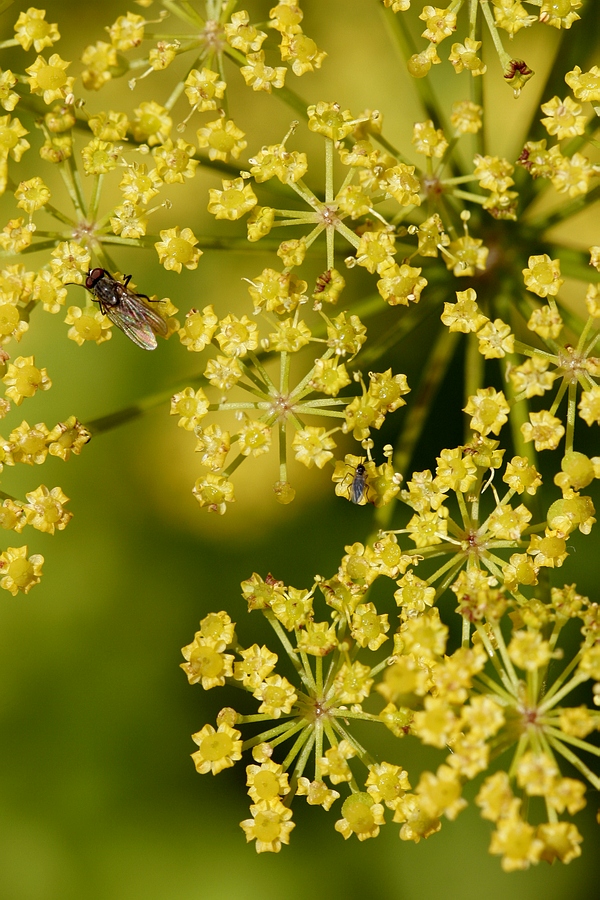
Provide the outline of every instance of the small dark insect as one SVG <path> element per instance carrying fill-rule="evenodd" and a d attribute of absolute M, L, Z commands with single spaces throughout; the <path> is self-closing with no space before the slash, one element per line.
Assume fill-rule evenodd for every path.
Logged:
<path fill-rule="evenodd" d="M 365 466 L 360 462 L 356 467 L 352 482 L 350 488 L 350 501 L 356 504 L 360 504 L 365 494 L 367 488 L 366 471 Z"/>
<path fill-rule="evenodd" d="M 124 282 L 117 281 L 107 270 L 98 267 L 89 270 L 85 283 L 86 289 L 92 293 L 102 312 L 138 346 L 147 350 L 153 350 L 157 347 L 156 334 L 165 337 L 167 333 L 167 323 L 158 313 L 146 306 L 143 300 L 151 302 L 147 295 L 136 292 L 127 287 L 132 275 L 125 276 Z"/>

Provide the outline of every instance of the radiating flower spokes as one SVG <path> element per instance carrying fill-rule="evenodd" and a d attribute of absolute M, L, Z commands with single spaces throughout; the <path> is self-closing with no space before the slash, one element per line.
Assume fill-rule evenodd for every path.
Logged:
<path fill-rule="evenodd" d="M 254 575 L 241 586 L 250 611 L 260 609 L 275 631 L 298 685 L 275 673 L 279 658 L 264 645 L 244 648 L 234 633 L 233 624 L 225 611 L 204 618 L 192 644 L 183 649 L 187 678 L 208 688 L 226 684 L 247 690 L 261 703 L 256 714 L 243 715 L 227 706 L 217 718 L 218 732 L 209 725 L 193 737 L 201 749 L 193 754 L 198 772 L 216 771 L 232 765 L 249 749 L 256 763 L 247 767 L 252 818 L 241 823 L 248 840 L 256 839 L 256 851 L 279 851 L 291 832 L 291 806 L 296 795 L 329 810 L 344 791 L 346 796 L 334 828 L 345 837 L 375 838 L 384 822 L 386 806 L 400 825 L 400 839 L 418 841 L 439 831 L 443 816 L 452 821 L 467 804 L 462 794 L 464 783 L 487 771 L 497 757 L 513 752 L 508 771 L 488 774 L 476 799 L 484 817 L 496 823 L 490 850 L 501 855 L 505 870 L 523 869 L 542 859 L 569 862 L 580 854 L 581 837 L 575 825 L 558 817 L 584 808 L 585 783 L 560 772 L 561 759 L 571 765 L 597 790 L 600 780 L 584 758 L 600 752 L 586 737 L 600 726 L 600 713 L 564 704 L 571 693 L 588 679 L 599 680 L 598 607 L 570 586 L 552 590 L 550 602 L 512 600 L 475 566 L 468 569 L 452 585 L 464 623 L 462 645 L 451 653 L 447 647 L 448 629 L 417 583 L 402 576 L 395 596 L 399 617 L 391 651 L 382 657 L 380 649 L 387 639 L 388 613 L 381 615 L 369 597 L 370 586 L 382 575 L 396 580 L 414 558 L 401 550 L 392 534 L 368 546 L 349 546 L 338 573 L 328 581 L 318 577 L 310 591 L 296 590 L 271 577 Z M 352 730 L 355 721 L 387 726 L 399 739 L 409 735 L 449 753 L 436 772 L 423 772 L 412 793 L 408 773 L 400 766 L 376 762 Z M 560 637 L 565 625 L 572 634 L 573 620 L 579 620 L 583 637 L 580 648 L 566 660 Z M 546 818 L 537 826 L 527 823 L 528 798 L 542 799 Z M 315 621 L 317 587 L 331 610 L 324 621 Z M 242 742 L 245 725 L 260 730 Z M 376 714 L 376 693 L 387 704 Z M 275 761 L 283 744 L 287 747 L 281 762 Z M 506 626 L 508 609 L 511 621 L 509 640 Z"/>

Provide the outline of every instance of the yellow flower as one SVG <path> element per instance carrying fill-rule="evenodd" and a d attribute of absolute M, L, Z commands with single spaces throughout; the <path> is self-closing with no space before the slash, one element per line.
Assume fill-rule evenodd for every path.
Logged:
<path fill-rule="evenodd" d="M 534 631 L 515 631 L 512 636 L 508 649 L 508 653 L 512 661 L 520 668 L 529 671 L 534 671 L 547 665 L 553 655 L 548 641 L 544 641 L 539 633 Z"/>
<path fill-rule="evenodd" d="M 146 164 L 135 163 L 125 171 L 120 183 L 119 187 L 124 198 L 131 203 L 144 205 L 148 204 L 151 199 L 158 194 L 163 182 L 157 170 L 152 168 L 149 173 Z"/>
<path fill-rule="evenodd" d="M 271 93 L 273 87 L 280 88 L 284 86 L 287 71 L 285 67 L 270 67 L 265 64 L 265 52 L 261 50 L 257 52 L 249 53 L 246 58 L 247 65 L 241 67 L 240 71 L 245 82 L 249 86 L 255 91 L 264 91 Z"/>
<path fill-rule="evenodd" d="M 568 96 L 563 100 L 556 96 L 549 101 L 541 105 L 541 109 L 547 116 L 541 120 L 549 135 L 554 136 L 559 140 L 580 135 L 584 133 L 587 117 L 581 114 L 581 106 L 575 102 Z"/>
<path fill-rule="evenodd" d="M 517 394 L 523 393 L 528 398 L 535 396 L 543 396 L 545 392 L 551 389 L 556 375 L 548 371 L 549 363 L 548 359 L 539 355 L 535 355 L 510 371 L 509 375 L 514 389 Z"/>
<path fill-rule="evenodd" d="M 0 555 L 0 587 L 15 596 L 19 591 L 26 594 L 36 584 L 41 580 L 42 567 L 44 562 L 44 557 L 39 554 L 33 554 L 27 558 L 27 545 L 19 548 L 9 548 Z"/>
<path fill-rule="evenodd" d="M 170 415 L 180 415 L 178 426 L 190 431 L 196 427 L 208 413 L 209 406 L 209 402 L 203 389 L 201 387 L 195 392 L 193 388 L 189 387 L 172 396 L 171 403 Z"/>
<path fill-rule="evenodd" d="M 589 391 L 583 391 L 580 399 L 579 408 L 581 418 L 590 426 L 594 423 L 600 423 L 600 386 L 595 385 Z"/>
<path fill-rule="evenodd" d="M 282 33 L 282 40 L 280 46 L 281 57 L 283 61 L 292 60 L 292 70 L 296 76 L 300 76 L 309 71 L 321 68 L 322 63 L 328 53 L 319 49 L 314 41 L 302 32 L 296 33 Z"/>
<path fill-rule="evenodd" d="M 315 105 L 310 105 L 307 110 L 309 119 L 308 126 L 311 131 L 321 134 L 335 141 L 342 140 L 350 134 L 355 125 L 356 121 L 349 110 L 341 110 L 339 104 L 320 101 Z"/>
<path fill-rule="evenodd" d="M 6 396 L 19 406 L 26 397 L 33 397 L 37 390 L 47 390 L 51 387 L 52 383 L 45 369 L 38 369 L 34 364 L 34 356 L 24 357 L 18 356 L 13 363 L 9 363 L 7 371 L 2 380 L 7 385 Z"/>
<path fill-rule="evenodd" d="M 91 307 L 83 308 L 70 306 L 64 321 L 71 326 L 67 336 L 81 346 L 87 341 L 93 341 L 100 344 L 112 338 L 112 322 L 98 310 Z"/>
<path fill-rule="evenodd" d="M 464 410 L 471 418 L 470 427 L 485 436 L 491 432 L 497 435 L 508 419 L 509 406 L 503 393 L 490 387 L 485 389 L 478 389 L 477 394 L 469 397 L 467 405 Z"/>
<path fill-rule="evenodd" d="M 415 174 L 415 167 L 399 163 L 384 170 L 383 176 L 379 180 L 379 187 L 392 197 L 403 207 L 421 205 L 420 193 L 421 189 L 421 183 Z"/>
<path fill-rule="evenodd" d="M 200 149 L 208 148 L 208 154 L 211 161 L 216 159 L 226 162 L 231 158 L 238 159 L 241 153 L 246 147 L 245 133 L 231 120 L 221 118 L 207 123 L 196 131 L 198 145 Z"/>
<path fill-rule="evenodd" d="M 72 453 L 79 455 L 83 446 L 91 439 L 91 434 L 74 416 L 70 416 L 65 423 L 59 423 L 47 434 L 48 450 L 50 455 L 59 457 L 66 461 Z"/>
<path fill-rule="evenodd" d="M 477 332 L 477 336 L 479 343 L 479 351 L 486 359 L 501 358 L 513 352 L 515 338 L 511 331 L 510 326 L 505 323 L 500 319 L 497 319 L 493 322 L 489 321 Z"/>
<path fill-rule="evenodd" d="M 220 390 L 226 392 L 232 389 L 235 385 L 243 376 L 243 371 L 236 357 L 229 357 L 218 356 L 208 360 L 204 374 L 209 383 Z"/>
<path fill-rule="evenodd" d="M 110 142 L 103 141 L 97 138 L 93 138 L 81 151 L 82 161 L 85 173 L 97 175 L 106 173 L 114 169 L 118 165 L 119 159 L 119 150 Z"/>
<path fill-rule="evenodd" d="M 81 59 L 86 68 L 81 73 L 82 81 L 86 90 L 99 90 L 112 79 L 111 69 L 116 69 L 118 62 L 117 51 L 112 45 L 99 40 L 95 45 L 89 45 L 84 49 Z"/>
<path fill-rule="evenodd" d="M 43 207 L 48 201 L 51 195 L 49 190 L 41 178 L 36 176 L 26 181 L 21 181 L 15 193 L 15 198 L 17 201 L 17 206 L 23 209 L 30 215 L 35 211 Z"/>
<path fill-rule="evenodd" d="M 20 426 L 13 430 L 9 436 L 14 463 L 24 463 L 29 465 L 42 464 L 47 456 L 49 431 L 43 422 L 30 427 L 27 422 L 23 421 Z"/>
<path fill-rule="evenodd" d="M 533 534 L 532 533 L 527 551 L 534 559 L 535 566 L 553 567 L 561 567 L 568 554 L 564 533 L 546 529 L 544 536 Z"/>
<path fill-rule="evenodd" d="M 336 443 L 324 427 L 308 426 L 296 432 L 293 439 L 292 446 L 296 459 L 309 469 L 314 465 L 321 469 L 333 456 L 331 450 L 335 449 Z"/>
<path fill-rule="evenodd" d="M 192 754 L 196 769 L 201 775 L 210 772 L 217 774 L 224 769 L 233 766 L 235 762 L 241 758 L 242 741 L 239 740 L 240 732 L 226 724 L 220 724 L 217 731 L 209 723 L 191 737 L 200 749 Z"/>
<path fill-rule="evenodd" d="M 49 47 L 61 38 L 56 23 L 49 24 L 45 20 L 46 11 L 31 7 L 25 12 L 21 12 L 14 27 L 16 41 L 27 51 L 33 45 L 36 52 L 40 53 L 44 48 Z"/>
<path fill-rule="evenodd" d="M 431 772 L 423 772 L 415 791 L 419 795 L 421 808 L 432 818 L 437 818 L 443 814 L 450 820 L 455 819 L 461 810 L 467 806 L 467 801 L 461 797 L 462 787 L 461 780 L 453 769 L 446 765 L 440 765 L 435 775 Z"/>
<path fill-rule="evenodd" d="M 310 593 L 290 587 L 287 591 L 281 593 L 276 590 L 275 594 L 270 603 L 273 613 L 286 629 L 290 630 L 307 626 L 313 615 L 312 598 Z"/>
<path fill-rule="evenodd" d="M 235 357 L 243 357 L 250 351 L 257 349 L 258 345 L 258 326 L 245 315 L 240 318 L 230 314 L 219 322 L 219 329 L 216 334 L 216 338 L 222 351 L 228 356 Z"/>
<path fill-rule="evenodd" d="M 528 262 L 528 268 L 522 270 L 526 288 L 541 297 L 552 296 L 556 296 L 564 281 L 561 277 L 559 260 L 553 260 L 546 254 L 535 256 L 530 256 Z"/>
<path fill-rule="evenodd" d="M 255 839 L 255 848 L 257 853 L 266 852 L 279 852 L 282 844 L 289 844 L 290 834 L 296 824 L 290 821 L 293 812 L 277 799 L 272 801 L 260 800 L 257 804 L 251 805 L 250 810 L 252 818 L 243 820 L 240 825 L 246 836 L 247 843 Z"/>
<path fill-rule="evenodd" d="M 412 141 L 417 152 L 431 158 L 441 158 L 444 154 L 448 147 L 448 143 L 441 129 L 435 129 L 432 121 L 428 120 L 424 122 L 416 123 L 413 127 L 413 132 Z"/>
<path fill-rule="evenodd" d="M 476 270 L 485 271 L 489 249 L 483 246 L 483 240 L 473 238 L 468 234 L 448 244 L 445 256 L 446 267 L 457 277 L 472 277 Z"/>
<path fill-rule="evenodd" d="M 369 765 L 369 774 L 366 781 L 367 791 L 377 803 L 383 801 L 389 809 L 396 809 L 402 797 L 411 786 L 408 779 L 408 773 L 401 767 L 385 762 Z"/>
<path fill-rule="evenodd" d="M 9 498 L 6 498 L 0 506 L 0 528 L 13 531 L 20 534 L 27 523 L 26 516 L 22 506 Z"/>
<path fill-rule="evenodd" d="M 342 809 L 343 818 L 337 821 L 334 827 L 346 840 L 354 833 L 360 841 L 375 837 L 379 834 L 380 827 L 384 822 L 384 807 L 380 804 L 375 802 L 372 796 L 367 793 L 357 792 L 350 795 L 344 802 Z"/>
<path fill-rule="evenodd" d="M 160 231 L 160 241 L 154 244 L 161 264 L 168 270 L 180 273 L 184 265 L 189 270 L 197 268 L 199 259 L 204 252 L 195 246 L 199 241 L 188 227 L 182 229 L 178 226 L 171 228 Z"/>
<path fill-rule="evenodd" d="M 117 50 L 126 51 L 135 48 L 142 42 L 144 35 L 144 27 L 146 23 L 143 17 L 130 11 L 124 16 L 119 16 L 115 22 L 107 29 L 112 43 Z"/>
<path fill-rule="evenodd" d="M 529 421 L 521 425 L 521 431 L 526 442 L 533 440 L 535 448 L 538 452 L 545 449 L 555 450 L 565 432 L 564 428 L 559 419 L 546 410 L 543 410 L 538 413 L 532 412 L 529 413 Z M 584 392 L 582 396 L 580 408 L 583 403 Z M 600 399 L 600 388 L 599 393 Z"/>
<path fill-rule="evenodd" d="M 600 100 L 600 68 L 597 66 L 592 66 L 589 71 L 584 73 L 577 64 L 572 71 L 568 72 L 565 76 L 565 80 L 567 84 L 571 89 L 578 100 L 594 102 Z"/>
<path fill-rule="evenodd" d="M 550 863 L 557 859 L 566 864 L 581 855 L 580 845 L 583 839 L 575 825 L 568 822 L 549 822 L 540 824 L 537 829 L 536 837 L 542 841 L 544 847 L 540 857 Z"/>
<path fill-rule="evenodd" d="M 352 777 L 352 772 L 347 761 L 356 755 L 354 747 L 346 740 L 341 740 L 337 746 L 329 748 L 326 752 L 324 757 L 319 760 L 321 775 L 328 777 L 333 784 L 337 784 L 351 781 Z M 373 799 L 366 795 L 371 803 Z"/>
<path fill-rule="evenodd" d="M 88 249 L 75 241 L 62 241 L 51 252 L 51 268 L 54 275 L 61 279 L 63 283 L 74 283 L 81 284 L 83 280 L 83 273 L 87 272 L 90 265 L 91 257 Z"/>
<path fill-rule="evenodd" d="M 539 16 L 540 21 L 559 29 L 562 28 L 569 29 L 573 23 L 581 17 L 574 11 L 582 6 L 582 0 L 558 0 L 542 0 Z"/>
<path fill-rule="evenodd" d="M 291 683 L 284 677 L 277 675 L 272 675 L 267 677 L 259 687 L 253 692 L 253 696 L 262 701 L 257 712 L 264 713 L 274 718 L 278 718 L 283 714 L 289 714 L 297 699 L 297 695 Z"/>
<path fill-rule="evenodd" d="M 233 675 L 233 667 L 234 655 L 225 653 L 220 648 L 220 644 L 215 645 L 211 642 L 204 641 L 199 633 L 193 642 L 182 649 L 183 656 L 187 661 L 180 666 L 186 673 L 190 684 L 200 683 L 205 691 L 225 684 L 225 679 Z"/>
<path fill-rule="evenodd" d="M 73 91 L 74 77 L 66 75 L 66 70 L 71 63 L 61 59 L 57 53 L 51 55 L 48 62 L 41 56 L 37 56 L 36 62 L 25 70 L 29 74 L 28 82 L 32 93 L 41 94 L 45 103 L 49 104 L 57 100 L 65 100 Z"/>
<path fill-rule="evenodd" d="M 277 655 L 269 650 L 264 644 L 261 648 L 256 643 L 247 649 L 239 651 L 243 662 L 236 662 L 234 668 L 234 678 L 241 681 L 245 688 L 257 690 L 274 669 L 278 659 Z"/>
<path fill-rule="evenodd" d="M 7 69 L 0 73 L 0 103 L 4 109 L 10 112 L 15 108 L 20 98 L 19 94 L 11 90 L 18 80 L 11 70 Z"/>
<path fill-rule="evenodd" d="M 113 211 L 114 215 L 110 217 L 110 223 L 113 233 L 122 237 L 136 239 L 146 234 L 148 220 L 142 209 L 129 201 L 125 201 L 122 205 L 114 207 Z"/>
<path fill-rule="evenodd" d="M 248 282 L 248 290 L 254 304 L 254 311 L 256 312 L 262 309 L 280 314 L 294 310 L 302 302 L 306 302 L 305 292 L 307 288 L 307 282 L 298 279 L 292 272 L 280 272 L 271 268 L 267 268 Z"/>
<path fill-rule="evenodd" d="M 268 37 L 266 33 L 249 24 L 249 15 L 247 11 L 243 10 L 232 13 L 231 17 L 231 23 L 224 24 L 224 30 L 227 40 L 231 47 L 240 51 L 245 54 L 250 50 L 256 51 L 260 49 L 264 40 Z"/>
<path fill-rule="evenodd" d="M 259 420 L 253 420 L 245 416 L 241 420 L 238 432 L 238 441 L 240 452 L 245 456 L 251 456 L 256 457 L 270 451 L 271 445 L 271 427 Z"/>
<path fill-rule="evenodd" d="M 337 791 L 328 788 L 323 780 L 310 782 L 308 778 L 301 776 L 298 780 L 298 786 L 296 792 L 298 796 L 306 796 L 308 805 L 321 805 L 327 812 L 336 800 L 341 796 Z"/>
<path fill-rule="evenodd" d="M 217 101 L 223 98 L 227 83 L 219 80 L 219 74 L 205 67 L 200 71 L 194 68 L 190 72 L 184 83 L 186 87 L 185 93 L 192 107 L 202 112 L 217 109 Z"/>
<path fill-rule="evenodd" d="M 283 35 L 300 33 L 302 29 L 300 23 L 303 18 L 303 13 L 298 4 L 293 0 L 280 0 L 277 6 L 273 7 L 269 13 L 270 23 L 271 27 L 277 30 Z"/>
<path fill-rule="evenodd" d="M 184 183 L 186 178 L 192 178 L 199 161 L 192 158 L 195 151 L 194 146 L 179 138 L 175 144 L 169 139 L 162 144 L 154 148 L 153 152 L 158 176 L 167 184 Z"/>
<path fill-rule="evenodd" d="M 351 630 L 352 636 L 360 647 L 367 647 L 372 651 L 376 650 L 387 640 L 386 633 L 390 627 L 387 614 L 378 615 L 373 603 L 359 605 L 353 615 Z"/>
<path fill-rule="evenodd" d="M 150 147 L 163 143 L 168 139 L 173 123 L 166 109 L 154 101 L 146 101 L 141 103 L 139 107 L 134 110 L 134 118 L 131 125 L 134 139 L 139 142 L 146 142 Z"/>
<path fill-rule="evenodd" d="M 323 657 L 331 653 L 338 645 L 335 625 L 331 625 L 327 622 L 318 622 L 308 621 L 305 628 L 300 633 L 297 646 L 300 651 L 314 656 Z"/>
<path fill-rule="evenodd" d="M 25 224 L 24 219 L 21 217 L 17 219 L 11 219 L 4 227 L 0 235 L 0 245 L 5 252 L 16 254 L 21 252 L 31 245 L 35 230 L 35 226 L 31 223 Z M 0 159 L 0 169 L 2 164 Z"/>
<path fill-rule="evenodd" d="M 208 511 L 217 513 L 222 516 L 226 510 L 226 504 L 235 501 L 233 484 L 227 480 L 225 476 L 215 474 L 211 472 L 206 475 L 197 479 L 192 492 L 196 498 L 201 507 L 207 507 Z"/>
<path fill-rule="evenodd" d="M 15 161 L 19 162 L 24 153 L 30 146 L 29 142 L 23 136 L 29 133 L 22 125 L 18 118 L 13 119 L 10 115 L 0 116 L 0 193 L 5 191 L 7 183 L 7 159 L 9 154 Z"/>
<path fill-rule="evenodd" d="M 218 219 L 226 219 L 234 221 L 240 218 L 257 204 L 257 198 L 249 184 L 244 184 L 242 177 L 231 180 L 223 179 L 223 190 L 209 189 L 209 196 L 208 211 Z"/>
<path fill-rule="evenodd" d="M 50 490 L 42 484 L 35 491 L 25 494 L 28 502 L 24 509 L 28 523 L 40 531 L 54 534 L 56 529 L 63 530 L 73 515 L 64 509 L 64 504 L 68 502 L 68 499 L 59 486 Z"/>
<path fill-rule="evenodd" d="M 390 306 L 401 304 L 408 307 L 410 301 L 419 302 L 422 290 L 427 284 L 427 280 L 420 276 L 422 269 L 403 264 L 399 266 L 395 263 L 386 263 L 378 269 L 381 277 L 377 284 L 377 290 Z"/>
<path fill-rule="evenodd" d="M 473 40 L 472 38 L 466 37 L 464 44 L 457 42 L 452 45 L 451 52 L 448 58 L 457 73 L 461 72 L 465 69 L 471 72 L 473 77 L 485 74 L 487 67 L 477 54 L 482 42 Z"/>
<path fill-rule="evenodd" d="M 224 430 L 217 424 L 214 423 L 206 428 L 196 425 L 194 429 L 197 439 L 195 451 L 201 454 L 199 462 L 214 472 L 220 471 L 223 467 L 231 445 L 231 437 L 228 431 Z"/>
<path fill-rule="evenodd" d="M 422 36 L 433 43 L 439 43 L 452 34 L 456 27 L 456 13 L 448 9 L 444 9 L 426 5 L 418 17 L 426 23 L 426 29 L 422 32 Z"/>
<path fill-rule="evenodd" d="M 544 846 L 542 841 L 536 838 L 534 827 L 522 820 L 515 810 L 508 816 L 497 821 L 497 830 L 493 833 L 489 852 L 495 855 L 502 855 L 502 868 L 508 872 L 527 869 L 531 864 L 539 862 Z"/>
<path fill-rule="evenodd" d="M 288 774 L 282 771 L 282 766 L 275 763 L 270 760 L 266 760 L 259 765 L 250 765 L 246 767 L 248 792 L 252 800 L 256 803 L 263 801 L 270 803 L 289 793 Z"/>
<path fill-rule="evenodd" d="M 130 126 L 129 120 L 124 112 L 107 111 L 102 111 L 90 117 L 88 124 L 94 136 L 99 139 L 105 141 L 117 141 L 125 139 L 127 131 Z M 135 162 L 132 167 L 136 168 Z"/>

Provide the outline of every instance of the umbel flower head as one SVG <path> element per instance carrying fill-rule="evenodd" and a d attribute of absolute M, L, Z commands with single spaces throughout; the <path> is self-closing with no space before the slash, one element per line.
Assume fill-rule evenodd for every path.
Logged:
<path fill-rule="evenodd" d="M 395 533 L 385 532 L 371 544 L 351 544 L 332 578 L 318 577 L 306 591 L 255 574 L 241 585 L 250 612 L 261 610 L 279 640 L 279 653 L 264 644 L 243 645 L 227 612 L 209 614 L 183 653 L 189 682 L 210 689 L 227 685 L 245 690 L 259 702 L 256 713 L 242 714 L 227 706 L 217 716 L 217 728 L 207 724 L 192 737 L 199 748 L 192 755 L 198 773 L 217 773 L 237 763 L 248 750 L 255 761 L 247 766 L 251 816 L 240 825 L 258 852 L 277 851 L 290 840 L 294 797 L 338 811 L 334 830 L 360 841 L 376 837 L 387 820 L 400 824 L 400 839 L 417 842 L 438 832 L 444 818 L 451 821 L 465 808 L 464 785 L 477 777 L 480 786 L 475 801 L 484 817 L 495 824 L 489 851 L 500 856 L 505 871 L 525 869 L 541 860 L 569 862 L 581 854 L 581 834 L 569 818 L 585 807 L 586 784 L 597 790 L 600 781 L 592 766 L 599 749 L 586 738 L 600 727 L 600 712 L 568 703 L 573 691 L 592 680 L 599 697 L 598 607 L 570 585 L 553 589 L 546 604 L 531 591 L 544 567 L 560 566 L 566 554 L 564 532 L 549 533 L 540 541 L 525 506 L 511 506 L 510 497 L 537 490 L 541 479 L 516 457 L 506 469 L 507 494 L 480 521 L 482 479 L 491 462 L 501 465 L 496 443 L 482 438 L 460 454 L 444 451 L 436 473 L 415 473 L 402 496 L 417 513 L 404 530 L 415 547 L 402 549 Z M 353 730 L 357 723 L 373 725 L 373 743 L 382 725 L 400 740 L 417 740 L 442 752 L 438 770 L 411 774 L 400 765 L 379 761 Z M 455 611 L 462 619 L 462 639 L 455 647 L 435 602 L 449 586 L 455 597 Z M 395 582 L 394 603 L 374 601 L 373 585 L 380 577 Z M 430 575 L 417 576 L 415 568 L 446 554 L 449 559 Z M 454 521 L 445 505 L 449 491 L 456 493 L 463 522 Z M 579 777 L 563 773 L 567 763 Z M 563 648 L 562 630 L 571 635 Z M 285 675 L 279 672 L 282 651 Z"/>
<path fill-rule="evenodd" d="M 571 505 L 553 504 L 540 525 L 520 500 L 536 495 L 542 478 L 525 457 L 513 457 L 503 470 L 504 496 L 494 486 L 494 474 L 503 467 L 503 450 L 488 436 L 503 408 L 498 396 L 483 391 L 491 411 L 470 423 L 477 433 L 469 445 L 442 451 L 435 472 L 415 472 L 399 496 L 413 514 L 405 528 L 382 532 L 372 544 L 350 544 L 335 576 L 319 577 L 304 591 L 255 574 L 241 585 L 249 611 L 261 610 L 277 636 L 294 680 L 277 673 L 279 656 L 266 645 L 243 646 L 226 611 L 207 616 L 184 653 L 187 679 L 208 689 L 229 684 L 249 691 L 260 703 L 256 713 L 242 714 L 227 706 L 218 716 L 219 746 L 211 725 L 193 736 L 200 749 L 192 755 L 199 773 L 227 769 L 251 749 L 256 765 L 247 766 L 251 817 L 241 823 L 248 841 L 254 840 L 257 852 L 280 850 L 290 839 L 292 801 L 296 795 L 329 810 L 342 801 L 335 829 L 345 838 L 376 838 L 387 818 L 400 824 L 400 839 L 417 842 L 441 830 L 443 817 L 451 821 L 468 805 L 463 793 L 466 782 L 478 778 L 477 804 L 483 817 L 495 823 L 489 851 L 500 856 L 505 871 L 525 869 L 541 860 L 569 862 L 581 854 L 581 834 L 570 819 L 585 806 L 586 786 L 600 787 L 593 761 L 600 751 L 588 737 L 600 727 L 600 712 L 568 702 L 576 688 L 591 681 L 599 698 L 598 604 L 579 594 L 574 584 L 552 589 L 545 602 L 537 589 L 545 570 L 561 567 L 568 554 L 567 538 L 577 526 L 585 534 L 595 522 L 590 498 Z M 438 769 L 412 775 L 399 765 L 378 761 L 352 730 L 357 722 L 386 727 L 399 739 L 420 741 L 443 752 Z M 436 603 L 450 587 L 462 625 L 461 641 L 455 647 Z M 381 578 L 395 581 L 394 607 L 374 599 L 373 584 Z M 243 740 L 243 726 L 260 729 Z M 399 535 L 406 535 L 413 546 L 400 546 Z M 318 595 L 325 601 L 326 615 L 319 611 Z M 450 510 L 450 497 L 455 496 L 457 517 Z M 571 766 L 579 778 L 563 772 Z"/>

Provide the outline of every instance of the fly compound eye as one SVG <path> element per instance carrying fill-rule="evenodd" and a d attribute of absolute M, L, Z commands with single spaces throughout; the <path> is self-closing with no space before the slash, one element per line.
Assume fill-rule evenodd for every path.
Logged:
<path fill-rule="evenodd" d="M 92 290 L 96 284 L 104 275 L 104 269 L 98 267 L 89 271 L 85 282 L 85 286 L 88 290 Z"/>

